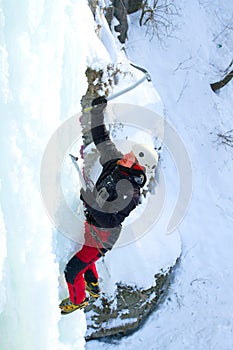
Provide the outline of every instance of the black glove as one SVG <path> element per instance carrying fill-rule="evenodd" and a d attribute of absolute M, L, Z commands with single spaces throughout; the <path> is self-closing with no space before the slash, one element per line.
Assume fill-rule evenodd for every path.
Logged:
<path fill-rule="evenodd" d="M 91 104 L 93 107 L 96 106 L 100 105 L 104 105 L 103 107 L 105 108 L 107 104 L 107 100 L 105 96 L 100 96 L 94 99 L 93 100 Z"/>
<path fill-rule="evenodd" d="M 80 194 L 80 199 L 88 206 L 92 206 L 95 202 L 96 204 L 96 200 L 94 195 L 92 191 L 88 188 L 85 190 L 82 188 L 81 187 Z"/>

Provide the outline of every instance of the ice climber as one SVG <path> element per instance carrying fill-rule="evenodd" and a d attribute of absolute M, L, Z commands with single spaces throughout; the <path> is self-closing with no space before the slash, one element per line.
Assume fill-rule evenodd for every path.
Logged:
<path fill-rule="evenodd" d="M 100 155 L 100 162 L 102 166 L 102 171 L 96 183 L 93 191 L 81 189 L 81 193 L 80 197 L 84 204 L 84 210 L 86 219 L 84 236 L 85 242 L 81 250 L 74 255 L 67 264 L 65 270 L 65 277 L 68 287 L 69 293 L 69 297 L 61 302 L 60 306 L 62 314 L 69 314 L 69 313 L 87 306 L 88 302 L 86 295 L 86 290 L 93 298 L 98 298 L 100 294 L 97 269 L 95 264 L 97 260 L 111 250 L 119 237 L 122 228 L 122 224 L 125 219 L 138 206 L 142 188 L 146 182 L 146 171 L 155 171 L 158 160 L 157 152 L 150 146 L 138 144 L 134 145 L 131 152 L 123 155 L 116 147 L 111 140 L 104 123 L 104 110 L 107 105 L 107 100 L 103 97 L 98 97 L 92 101 L 91 120 L 91 129 L 93 141 Z"/>

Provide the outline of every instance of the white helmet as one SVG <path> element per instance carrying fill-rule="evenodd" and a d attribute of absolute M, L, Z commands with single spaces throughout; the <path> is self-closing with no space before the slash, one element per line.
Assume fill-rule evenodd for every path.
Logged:
<path fill-rule="evenodd" d="M 151 146 L 146 144 L 135 144 L 132 146 L 132 150 L 138 161 L 140 165 L 144 166 L 146 168 L 146 172 L 149 174 L 154 174 L 156 168 L 158 163 L 158 154 L 155 149 Z"/>

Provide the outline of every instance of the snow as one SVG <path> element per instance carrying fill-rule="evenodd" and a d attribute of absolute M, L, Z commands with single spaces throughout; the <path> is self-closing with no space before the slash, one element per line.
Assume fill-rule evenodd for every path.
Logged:
<path fill-rule="evenodd" d="M 209 84 L 218 80 L 232 60 L 232 1 L 182 0 L 180 16 L 174 19 L 179 25 L 173 36 L 165 39 L 162 46 L 158 40 L 145 35 L 146 29 L 138 26 L 138 14 L 129 16 L 130 29 L 129 38 L 124 47 L 126 54 L 121 50 L 122 46 L 111 33 L 101 11 L 97 15 L 97 22 L 103 26 L 99 38 L 95 31 L 97 27 L 86 1 L 80 0 L 48 2 L 44 0 L 15 2 L 0 0 L 0 74 L 1 148 L 0 187 L 1 200 L 0 215 L 0 325 L 1 332 L 0 348 L 4 350 L 21 348 L 25 350 L 38 349 L 122 349 L 175 349 L 232 349 L 233 313 L 231 291 L 233 286 L 232 269 L 232 200 L 232 149 L 222 145 L 217 136 L 218 131 L 223 133 L 232 129 L 232 117 L 233 103 L 231 82 L 217 94 L 212 93 Z M 167 122 L 174 126 L 177 133 L 183 141 L 191 160 L 193 179 L 192 199 L 182 222 L 172 234 L 167 235 L 166 230 L 179 193 L 179 170 L 170 150 L 163 149 L 160 166 L 161 182 L 166 188 L 164 207 L 154 228 L 132 243 L 115 247 L 105 260 L 98 262 L 102 286 L 109 294 L 113 293 L 117 280 L 149 287 L 153 274 L 172 265 L 182 246 L 182 258 L 167 299 L 136 334 L 111 343 L 92 341 L 85 344 L 86 321 L 84 313 L 79 311 L 62 318 L 58 308 L 59 300 L 67 294 L 63 276 L 63 271 L 66 261 L 81 246 L 57 232 L 47 216 L 40 194 L 40 165 L 45 148 L 51 136 L 62 123 L 80 110 L 80 100 L 87 87 L 85 69 L 87 64 L 97 68 L 104 68 L 109 62 L 121 64 L 121 70 L 130 70 L 132 74 L 120 78 L 114 92 L 126 87 L 140 77 L 141 73 L 130 67 L 127 59 L 148 69 L 152 78 L 152 83 L 145 82 L 134 90 L 113 101 L 117 103 L 137 105 L 165 115 Z M 72 182 L 66 186 L 66 173 L 63 179 L 67 201 L 72 202 L 76 196 L 71 194 L 78 184 L 71 164 L 68 173 Z M 115 116 L 110 113 L 109 121 Z"/>

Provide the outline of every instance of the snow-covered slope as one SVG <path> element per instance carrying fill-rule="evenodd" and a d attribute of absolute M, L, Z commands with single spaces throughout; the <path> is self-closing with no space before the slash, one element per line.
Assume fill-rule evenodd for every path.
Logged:
<path fill-rule="evenodd" d="M 60 0 L 53 3 L 49 1 L 11 1 L 0 0 L 0 114 L 1 183 L 0 240 L 0 350 L 29 349 L 126 349 L 229 349 L 233 347 L 232 333 L 233 329 L 231 291 L 233 286 L 232 271 L 232 149 L 216 142 L 218 130 L 225 132 L 232 129 L 232 82 L 215 95 L 208 85 L 219 79 L 219 69 L 226 69 L 232 58 L 231 1 L 182 0 L 181 16 L 173 19 L 181 25 L 172 38 L 167 39 L 163 48 L 154 37 L 151 41 L 143 28 L 139 28 L 137 15 L 130 16 L 130 33 L 125 49 L 129 59 L 148 68 L 158 95 L 153 87 L 143 86 L 120 101 L 154 108 L 161 113 L 161 99 L 164 104 L 166 118 L 172 123 L 183 140 L 191 158 L 194 184 L 191 205 L 179 229 L 183 244 L 183 257 L 168 299 L 137 333 L 114 344 L 107 344 L 94 341 L 84 344 L 84 336 L 86 329 L 84 313 L 78 312 L 61 319 L 57 306 L 59 301 L 59 274 L 66 259 L 77 248 L 76 244 L 57 234 L 45 213 L 39 191 L 39 179 L 40 165 L 44 149 L 52 134 L 61 123 L 80 109 L 80 98 L 85 93 L 87 85 L 84 72 L 87 64 L 97 64 L 125 60 L 118 43 L 114 42 L 103 18 L 102 44 L 94 32 L 95 26 L 91 12 L 84 0 L 67 2 Z M 168 212 L 160 223 L 164 227 L 177 197 L 176 168 L 164 149 L 161 166 L 167 177 Z M 112 263 L 118 258 L 117 247 L 107 257 L 112 276 L 123 278 L 127 275 Z M 166 250 L 179 251 L 179 235 L 176 233 L 166 237 Z M 150 239 L 139 241 L 141 255 L 148 251 Z M 164 254 L 163 246 L 154 251 L 160 262 L 170 254 Z M 118 248 L 123 252 L 128 247 Z"/>

